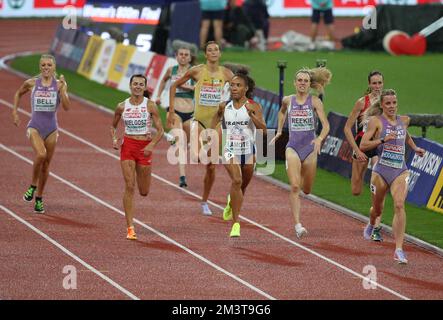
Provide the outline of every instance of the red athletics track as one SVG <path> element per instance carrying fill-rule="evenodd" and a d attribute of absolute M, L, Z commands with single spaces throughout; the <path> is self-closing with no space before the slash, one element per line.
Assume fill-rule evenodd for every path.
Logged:
<path fill-rule="evenodd" d="M 29 117 L 20 113 L 22 124 L 18 129 L 12 125 L 9 108 L 14 92 L 24 80 L 5 71 L 0 71 L 0 175 L 2 183 L 0 190 L 0 299 L 244 299 L 443 299 L 442 258 L 409 244 L 405 246 L 410 262 L 408 266 L 399 266 L 392 260 L 393 240 L 385 235 L 386 243 L 378 244 L 362 241 L 362 223 L 306 200 L 302 202 L 303 218 L 310 233 L 306 239 L 295 241 L 287 191 L 255 178 L 248 189 L 242 214 L 259 225 L 243 222 L 241 239 L 228 239 L 229 225 L 221 220 L 221 209 L 213 205 L 214 217 L 205 217 L 200 214 L 197 198 L 176 188 L 177 169 L 166 162 L 165 155 L 168 145 L 163 141 L 155 152 L 153 171 L 155 175 L 173 182 L 172 186 L 153 177 L 149 198 L 135 197 L 136 217 L 144 226 L 136 224 L 139 240 L 131 243 L 125 239 L 125 227 L 121 202 L 123 182 L 116 154 L 110 147 L 108 134 L 111 115 L 84 105 L 74 100 L 70 112 L 59 111 L 60 139 L 51 168 L 51 173 L 45 193 L 46 215 L 32 214 L 32 205 L 22 202 L 21 197 L 30 180 L 32 151 L 25 136 L 25 127 Z M 210 199 L 222 206 L 229 187 L 229 179 L 221 166 Z M 202 187 L 203 166 L 188 167 L 189 191 L 200 195 Z M 377 269 L 377 281 L 382 287 L 372 290 L 363 289 L 362 272 L 365 265 L 374 265 Z M 77 290 L 64 290 L 63 285 L 63 269 L 67 264 L 77 267 L 78 285 Z M 50 242 L 21 222 L 20 218 L 57 242 Z M 33 41 L 39 44 L 50 40 L 40 39 L 36 33 L 29 41 L 29 49 L 33 48 Z M 29 98 L 24 98 L 22 106 L 29 113 Z M 2 56 L 13 51 L 5 50 Z"/>

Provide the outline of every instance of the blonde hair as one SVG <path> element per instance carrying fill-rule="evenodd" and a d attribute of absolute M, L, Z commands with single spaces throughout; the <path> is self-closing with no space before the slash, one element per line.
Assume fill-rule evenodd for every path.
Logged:
<path fill-rule="evenodd" d="M 43 60 L 44 59 L 48 59 L 52 60 L 52 61 L 54 65 L 54 69 L 56 68 L 56 61 L 54 56 L 49 54 L 42 54 L 39 61 Z M 54 70 L 54 77 L 57 79 L 57 74 Z M 35 77 L 40 77 L 41 75 L 41 73 L 40 73 Z"/>
<path fill-rule="evenodd" d="M 329 84 L 332 78 L 332 72 L 328 69 L 324 67 L 318 67 L 310 70 L 312 75 L 311 78 L 311 88 L 312 88 L 320 92 L 320 93 L 324 93 L 324 87 Z"/>
<path fill-rule="evenodd" d="M 363 118 L 364 119 L 361 123 L 361 125 L 366 122 L 369 117 L 374 116 L 378 116 L 382 114 L 383 110 L 381 105 L 384 97 L 387 96 L 396 96 L 396 91 L 393 89 L 384 89 L 381 94 L 379 98 L 365 111 Z"/>
<path fill-rule="evenodd" d="M 303 73 L 308 74 L 311 82 L 310 87 L 316 90 L 321 93 L 324 93 L 324 87 L 329 84 L 332 78 L 332 72 L 328 69 L 325 67 L 319 67 L 311 69 L 304 67 L 296 72 L 294 76 L 295 81 L 298 75 L 298 74 Z"/>

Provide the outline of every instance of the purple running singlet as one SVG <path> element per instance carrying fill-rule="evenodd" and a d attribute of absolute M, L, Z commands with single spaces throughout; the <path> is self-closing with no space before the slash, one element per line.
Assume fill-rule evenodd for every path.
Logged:
<path fill-rule="evenodd" d="M 57 80 L 53 78 L 50 86 L 47 87 L 43 86 L 41 78 L 37 78 L 36 82 L 31 94 L 32 117 L 27 127 L 36 129 L 44 141 L 52 132 L 56 131 L 58 127 L 56 113 L 59 103 L 59 99 L 57 85 Z"/>
<path fill-rule="evenodd" d="M 291 103 L 288 112 L 289 141 L 286 147 L 294 150 L 298 155 L 301 161 L 304 161 L 314 150 L 314 144 L 310 143 L 316 138 L 315 131 L 315 120 L 314 109 L 312 105 L 312 95 L 308 96 L 304 104 L 300 105 L 296 102 L 296 97 L 294 94 L 291 99 Z"/>
<path fill-rule="evenodd" d="M 405 142 L 407 131 L 405 125 L 401 120 L 400 116 L 397 116 L 395 125 L 390 124 L 388 120 L 383 116 L 378 116 L 382 123 L 382 130 L 380 136 L 382 138 L 391 133 L 396 133 L 397 138 L 381 144 L 377 148 L 377 154 L 379 159 L 373 169 L 373 171 L 380 175 L 390 187 L 396 178 L 408 169 L 405 162 Z"/>

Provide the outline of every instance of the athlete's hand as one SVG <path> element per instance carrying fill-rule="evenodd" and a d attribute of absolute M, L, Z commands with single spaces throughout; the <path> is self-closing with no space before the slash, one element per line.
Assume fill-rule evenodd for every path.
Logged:
<path fill-rule="evenodd" d="M 274 138 L 270 141 L 269 145 L 274 145 L 276 141 L 280 138 L 282 134 L 281 132 L 277 132 Z"/>
<path fill-rule="evenodd" d="M 67 90 L 67 84 L 65 80 L 63 73 L 62 76 L 61 74 L 59 78 L 60 84 L 61 84 L 59 89 L 62 91 Z"/>
<path fill-rule="evenodd" d="M 16 111 L 14 110 L 12 113 L 13 121 L 14 125 L 18 127 L 20 123 L 20 120 L 18 115 Z"/>
<path fill-rule="evenodd" d="M 175 121 L 174 113 L 170 112 L 168 112 L 167 117 L 167 127 L 169 128 L 173 128 Z"/>
<path fill-rule="evenodd" d="M 423 157 L 426 151 L 423 149 L 418 147 L 414 150 L 415 152 L 418 156 Z"/>
<path fill-rule="evenodd" d="M 318 137 L 310 142 L 312 143 L 310 144 L 314 144 L 314 152 L 316 152 L 319 156 L 321 152 L 321 149 L 322 139 Z"/>
<path fill-rule="evenodd" d="M 249 101 L 248 100 L 245 104 L 245 109 L 246 107 L 249 116 L 252 117 L 250 116 L 255 115 L 255 113 L 253 109 L 252 110 L 251 105 Z"/>
<path fill-rule="evenodd" d="M 147 156 L 147 157 L 151 155 L 154 147 L 153 144 L 149 144 L 149 145 L 145 147 L 143 151 L 144 151 L 144 155 Z"/>
<path fill-rule="evenodd" d="M 119 149 L 118 141 L 117 137 L 116 139 L 113 139 L 113 148 L 117 150 Z"/>
<path fill-rule="evenodd" d="M 359 148 L 357 152 L 355 152 L 357 162 L 358 161 L 367 161 L 368 159 L 368 158 L 364 152 L 362 152 Z"/>
<path fill-rule="evenodd" d="M 386 142 L 397 139 L 397 134 L 394 132 L 392 132 L 390 133 L 384 137 L 384 141 Z"/>
<path fill-rule="evenodd" d="M 156 105 L 160 106 L 161 102 L 161 99 L 158 97 L 155 101 Z"/>

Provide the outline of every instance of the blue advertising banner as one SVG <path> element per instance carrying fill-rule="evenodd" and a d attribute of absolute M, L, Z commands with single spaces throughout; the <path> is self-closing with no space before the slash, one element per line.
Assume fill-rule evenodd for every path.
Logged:
<path fill-rule="evenodd" d="M 268 129 L 277 129 L 278 125 L 278 113 L 280 109 L 279 100 L 279 96 L 273 92 L 269 91 L 256 87 L 254 91 L 254 100 L 262 106 L 263 115 Z M 284 131 L 287 131 L 287 120 L 284 126 Z"/>
<path fill-rule="evenodd" d="M 78 32 L 75 40 L 74 47 L 69 58 L 67 65 L 68 70 L 76 71 L 78 68 L 84 53 L 86 47 L 90 36 L 83 32 Z"/>
<path fill-rule="evenodd" d="M 328 113 L 328 119 L 330 126 L 330 131 L 322 146 L 321 154 L 318 158 L 318 166 L 329 171 L 335 172 L 347 178 L 351 178 L 352 168 L 352 148 L 346 139 L 343 130 L 347 119 L 348 118 L 340 114 L 332 112 Z M 366 173 L 365 180 L 368 182 L 370 178 L 370 170 Z"/>
<path fill-rule="evenodd" d="M 425 156 L 420 157 L 411 152 L 409 157 L 406 162 L 410 172 L 407 201 L 421 206 L 426 205 L 436 184 L 443 166 L 443 145 L 423 138 L 413 138 L 416 145 L 426 150 Z"/>

